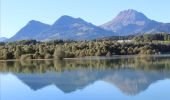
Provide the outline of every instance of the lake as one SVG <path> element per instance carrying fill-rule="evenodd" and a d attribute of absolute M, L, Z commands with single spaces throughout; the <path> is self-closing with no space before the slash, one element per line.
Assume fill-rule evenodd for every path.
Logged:
<path fill-rule="evenodd" d="M 161 55 L 159 56 L 128 56 L 104 57 L 90 57 L 73 59 L 57 60 L 38 60 L 16 61 L 0 61 L 0 100 L 126 100 L 170 100 L 170 55 Z"/>

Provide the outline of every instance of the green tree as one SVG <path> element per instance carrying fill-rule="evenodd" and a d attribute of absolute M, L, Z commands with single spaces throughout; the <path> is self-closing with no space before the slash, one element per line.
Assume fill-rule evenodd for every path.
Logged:
<path fill-rule="evenodd" d="M 61 46 L 57 46 L 54 52 L 54 56 L 53 54 L 54 58 L 55 59 L 63 59 L 65 56 L 65 52 Z"/>
<path fill-rule="evenodd" d="M 109 52 L 105 55 L 109 57 L 112 56 L 111 52 Z"/>
<path fill-rule="evenodd" d="M 14 54 L 15 59 L 20 59 L 22 52 L 20 46 L 17 46 L 15 51 Z"/>
<path fill-rule="evenodd" d="M 98 50 L 95 55 L 98 56 L 102 56 L 102 54 L 100 50 Z"/>

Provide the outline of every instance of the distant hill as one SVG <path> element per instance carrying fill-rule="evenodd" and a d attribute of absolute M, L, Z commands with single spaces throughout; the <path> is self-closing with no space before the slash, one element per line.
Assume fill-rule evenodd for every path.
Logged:
<path fill-rule="evenodd" d="M 0 37 L 0 42 L 3 42 L 9 38 L 4 37 Z"/>
<path fill-rule="evenodd" d="M 7 40 L 10 41 L 25 40 L 27 40 L 36 39 L 36 35 L 37 36 L 42 32 L 50 28 L 50 25 L 45 24 L 38 21 L 33 20 L 29 22 L 27 22 L 29 23 L 20 30 L 12 37 L 9 39 Z"/>
<path fill-rule="evenodd" d="M 137 34 L 142 33 L 152 33 L 156 32 L 154 33 L 163 32 L 170 33 L 170 24 L 168 23 L 163 23 L 152 20 L 148 18 L 143 14 L 132 9 L 128 9 L 130 10 L 126 10 L 121 12 L 117 15 L 117 17 L 110 21 L 100 26 L 101 27 L 107 30 L 110 30 L 117 33 L 117 34 L 121 36 Z"/>

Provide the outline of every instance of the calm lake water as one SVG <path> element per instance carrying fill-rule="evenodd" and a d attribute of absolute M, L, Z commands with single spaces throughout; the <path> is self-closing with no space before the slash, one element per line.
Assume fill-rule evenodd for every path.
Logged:
<path fill-rule="evenodd" d="M 164 56 L 153 56 L 147 57 L 131 56 L 121 57 L 103 58 L 105 57 L 98 58 L 92 57 L 76 59 L 69 59 L 61 61 L 56 60 L 36 61 L 0 61 L 0 100 L 170 100 L 170 55 L 166 55 Z"/>

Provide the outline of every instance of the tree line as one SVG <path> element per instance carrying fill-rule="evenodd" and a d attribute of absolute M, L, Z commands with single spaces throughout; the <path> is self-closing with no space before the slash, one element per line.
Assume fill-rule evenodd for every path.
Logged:
<path fill-rule="evenodd" d="M 160 59 L 155 57 L 137 56 L 136 56 L 132 58 L 111 59 L 98 59 L 94 60 L 90 59 L 86 60 L 69 60 L 71 59 L 65 60 L 30 60 L 12 61 L 1 61 L 0 64 L 0 71 L 2 72 L 29 73 L 43 73 L 51 71 L 59 72 L 77 70 L 77 69 L 88 70 L 95 69 L 95 71 L 98 70 L 117 70 L 124 69 L 124 68 L 136 70 L 155 71 L 163 72 L 164 71 L 170 70 L 170 64 L 169 59 L 165 57 Z"/>
<path fill-rule="evenodd" d="M 159 41 L 170 41 L 170 34 L 164 33 L 158 33 L 156 34 L 147 34 L 136 36 L 133 38 L 135 41 L 140 42 L 146 42 Z"/>
<path fill-rule="evenodd" d="M 54 59 L 71 58 L 76 57 L 95 56 L 105 56 L 124 55 L 125 55 L 145 54 L 146 55 L 151 54 L 155 54 L 166 53 L 170 52 L 170 44 L 152 43 L 142 42 L 136 42 L 124 43 L 126 42 L 121 43 L 114 41 L 107 40 L 97 41 L 64 41 L 60 40 L 45 42 L 38 42 L 35 40 L 25 40 L 21 41 L 8 43 L 1 43 L 0 46 L 0 58 L 1 60 L 12 59 L 38 59 Z"/>

